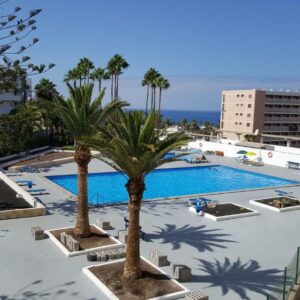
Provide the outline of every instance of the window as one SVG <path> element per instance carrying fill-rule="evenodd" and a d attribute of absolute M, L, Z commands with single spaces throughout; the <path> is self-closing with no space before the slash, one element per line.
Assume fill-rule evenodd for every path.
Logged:
<path fill-rule="evenodd" d="M 248 104 L 248 108 L 251 108 L 253 106 L 250 104 Z"/>
<path fill-rule="evenodd" d="M 238 113 L 234 114 L 237 116 L 238 116 Z"/>
<path fill-rule="evenodd" d="M 250 123 L 247 123 L 247 127 L 250 127 Z"/>
<path fill-rule="evenodd" d="M 251 114 L 249 113 L 248 112 L 247 117 L 251 117 Z"/>
<path fill-rule="evenodd" d="M 237 97 L 240 97 L 239 93 L 238 95 L 237 93 Z"/>
<path fill-rule="evenodd" d="M 243 104 L 240 104 L 240 106 L 243 106 Z"/>
<path fill-rule="evenodd" d="M 248 97 L 249 99 L 252 98 L 252 94 L 249 94 Z"/>
<path fill-rule="evenodd" d="M 242 122 L 240 122 L 239 125 L 242 125 Z"/>
<path fill-rule="evenodd" d="M 244 94 L 241 94 L 241 97 L 244 97 Z"/>
<path fill-rule="evenodd" d="M 235 122 L 235 125 L 238 125 L 238 122 Z"/>
<path fill-rule="evenodd" d="M 240 113 L 240 116 L 243 116 L 243 113 Z"/>
<path fill-rule="evenodd" d="M 237 106 L 239 106 L 238 102 L 236 105 Z"/>

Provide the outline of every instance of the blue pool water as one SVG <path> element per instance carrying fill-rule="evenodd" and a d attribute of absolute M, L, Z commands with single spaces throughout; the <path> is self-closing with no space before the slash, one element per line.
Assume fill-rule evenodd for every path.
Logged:
<path fill-rule="evenodd" d="M 146 177 L 146 190 L 144 194 L 144 199 L 148 199 L 197 194 L 238 190 L 245 190 L 259 188 L 289 185 L 298 183 L 298 182 L 286 179 L 264 175 L 258 173 L 246 171 L 218 165 L 208 166 L 181 168 L 172 168 L 155 170 Z M 123 203 L 128 201 L 128 197 L 127 192 L 124 186 L 126 182 L 125 176 L 117 172 L 110 172 L 108 173 L 96 173 L 88 175 L 88 188 L 89 202 L 95 204 L 104 204 Z M 64 175 L 62 176 L 49 176 L 48 178 L 65 189 L 77 195 L 77 175 Z"/>

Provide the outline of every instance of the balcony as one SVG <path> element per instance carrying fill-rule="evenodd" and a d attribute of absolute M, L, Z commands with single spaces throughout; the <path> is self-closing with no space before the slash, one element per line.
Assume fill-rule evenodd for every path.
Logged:
<path fill-rule="evenodd" d="M 273 107 L 274 108 L 266 107 L 265 106 L 264 112 L 266 113 L 283 114 L 300 114 L 300 107 L 298 108 L 284 108 L 286 107 L 281 108 Z"/>
<path fill-rule="evenodd" d="M 266 117 L 265 115 L 264 120 L 264 122 L 267 123 L 300 123 L 300 116 L 298 117 Z"/>

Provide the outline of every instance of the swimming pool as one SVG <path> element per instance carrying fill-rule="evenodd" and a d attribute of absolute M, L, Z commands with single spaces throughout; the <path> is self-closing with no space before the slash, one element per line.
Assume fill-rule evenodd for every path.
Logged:
<path fill-rule="evenodd" d="M 155 170 L 146 177 L 146 190 L 144 194 L 144 199 L 149 199 L 180 196 L 197 194 L 219 192 L 223 192 L 237 190 L 246 190 L 259 188 L 281 186 L 295 184 L 300 182 L 290 180 L 237 169 L 218 165 L 211 166 L 192 167 L 182 168 L 171 168 Z M 88 188 L 89 202 L 92 204 L 110 204 L 127 202 L 128 198 L 127 192 L 124 186 L 126 182 L 125 176 L 117 172 L 110 172 L 106 173 L 93 173 L 88 175 Z M 77 175 L 62 175 L 58 176 L 48 176 L 47 178 L 74 194 L 77 194 Z"/>

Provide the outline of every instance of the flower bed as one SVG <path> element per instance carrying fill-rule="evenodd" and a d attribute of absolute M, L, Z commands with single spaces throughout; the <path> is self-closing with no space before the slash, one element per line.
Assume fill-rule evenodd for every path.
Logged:
<path fill-rule="evenodd" d="M 210 206 L 203 208 L 204 216 L 211 219 L 215 221 L 219 221 L 224 220 L 249 216 L 258 215 L 258 212 L 248 208 L 232 203 L 225 203 L 221 204 L 218 204 Z"/>
<path fill-rule="evenodd" d="M 120 241 L 111 236 L 105 231 L 95 225 L 91 225 L 90 228 L 92 233 L 90 237 L 86 238 L 79 238 L 75 237 L 74 232 L 74 227 L 70 227 L 64 228 L 54 229 L 46 231 L 46 232 L 52 241 L 68 256 L 75 256 L 84 254 L 100 250 L 109 249 L 120 247 L 122 244 Z M 79 242 L 79 251 L 72 251 L 61 241 L 60 234 L 63 232 L 72 236 L 75 240 Z"/>
<path fill-rule="evenodd" d="M 99 265 L 95 265 L 83 268 L 83 272 L 96 284 L 109 299 L 116 300 L 118 299 L 123 300 L 135 300 L 146 299 L 150 300 L 169 299 L 176 299 L 183 296 L 188 293 L 189 290 L 175 280 L 170 278 L 167 274 L 162 271 L 147 260 L 141 257 L 142 278 L 128 281 L 123 278 L 124 259 L 106 263 Z"/>
<path fill-rule="evenodd" d="M 281 196 L 277 197 L 273 197 L 261 199 L 250 200 L 249 202 L 252 204 L 269 209 L 278 212 L 282 212 L 287 211 L 300 209 L 300 201 L 296 199 L 286 196 Z"/>

